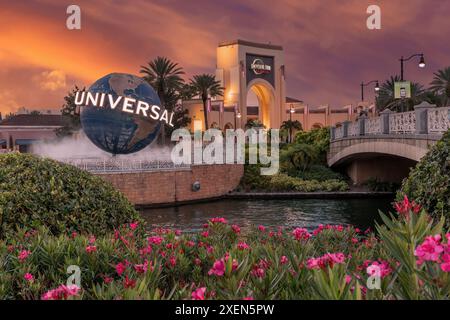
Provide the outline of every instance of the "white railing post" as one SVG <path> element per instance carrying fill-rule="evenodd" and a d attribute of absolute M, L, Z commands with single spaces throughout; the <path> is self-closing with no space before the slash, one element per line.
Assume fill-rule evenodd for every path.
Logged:
<path fill-rule="evenodd" d="M 358 135 L 361 136 L 365 135 L 365 131 L 367 116 L 364 114 L 360 116 L 357 121 L 359 129 L 358 131 Z"/>
<path fill-rule="evenodd" d="M 386 109 L 381 112 L 380 113 L 380 118 L 381 124 L 380 122 L 381 130 L 381 134 L 388 134 L 390 133 L 389 120 L 390 114 L 393 113 L 390 109 Z"/>
<path fill-rule="evenodd" d="M 414 109 L 416 117 L 416 129 L 415 133 L 418 134 L 427 134 L 429 133 L 428 124 L 428 109 L 437 107 L 435 106 L 437 105 L 432 105 L 429 103 L 425 101 L 424 101 L 418 105 L 414 106 Z"/>

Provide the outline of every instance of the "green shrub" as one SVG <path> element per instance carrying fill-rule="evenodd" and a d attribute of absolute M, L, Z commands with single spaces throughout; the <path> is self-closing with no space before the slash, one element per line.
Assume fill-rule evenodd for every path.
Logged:
<path fill-rule="evenodd" d="M 299 192 L 332 191 L 345 191 L 348 189 L 348 185 L 344 181 L 336 180 L 316 181 L 318 180 L 304 180 L 286 175 L 287 174 L 277 174 L 270 177 L 270 183 L 265 187 L 273 191 L 295 191 Z"/>
<path fill-rule="evenodd" d="M 321 163 L 326 164 L 326 154 L 329 148 L 330 138 L 330 132 L 328 127 L 322 127 L 324 128 L 313 129 L 309 131 L 301 131 L 296 134 L 295 139 L 295 143 L 300 144 L 306 144 L 314 146 L 318 152 L 319 159 Z"/>
<path fill-rule="evenodd" d="M 303 172 L 302 171 L 286 172 L 290 175 L 304 180 L 316 180 L 320 181 L 333 180 L 344 180 L 344 176 L 341 174 L 332 170 L 332 169 L 323 165 L 311 165 L 307 170 Z"/>
<path fill-rule="evenodd" d="M 436 143 L 415 167 L 411 171 L 409 176 L 403 183 L 401 190 L 398 192 L 397 196 L 400 200 L 404 194 L 413 199 L 425 208 L 432 216 L 439 216 L 443 213 L 449 219 L 450 215 L 450 131 L 444 134 L 441 140 Z"/>
<path fill-rule="evenodd" d="M 4 238 L 5 234 L 16 231 L 17 227 L 26 228 L 36 227 L 40 225 L 45 226 L 54 234 L 58 234 L 73 231 L 93 233 L 101 235 L 128 221 L 139 220 L 139 215 L 126 198 L 109 183 L 98 177 L 69 165 L 27 154 L 10 153 L 10 154 L 0 155 L 0 237 Z"/>
<path fill-rule="evenodd" d="M 379 181 L 378 179 L 374 178 L 370 178 L 365 184 L 371 191 L 380 192 L 394 192 L 399 189 L 400 186 L 399 183 L 391 182 L 387 182 Z"/>

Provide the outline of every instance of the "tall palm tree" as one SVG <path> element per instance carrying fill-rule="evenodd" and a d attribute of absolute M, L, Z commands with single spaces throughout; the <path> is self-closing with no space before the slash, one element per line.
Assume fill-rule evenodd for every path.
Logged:
<path fill-rule="evenodd" d="M 182 77 L 185 73 L 178 64 L 165 57 L 158 57 L 148 63 L 147 66 L 141 66 L 140 73 L 144 75 L 143 78 L 156 90 L 162 105 L 170 111 L 172 111 L 176 101 L 176 95 L 173 94 L 178 91 L 183 87 L 184 81 Z M 163 125 L 161 135 L 163 145 L 165 142 L 165 125 Z"/>
<path fill-rule="evenodd" d="M 285 129 L 289 131 L 289 142 L 292 142 L 292 131 L 295 130 L 302 130 L 302 126 L 300 122 L 297 120 L 286 120 L 288 121 L 283 121 L 283 122 L 280 128 L 283 129 Z"/>
<path fill-rule="evenodd" d="M 443 106 L 447 106 L 450 102 L 450 67 L 448 67 L 442 70 L 439 70 L 435 73 L 432 81 L 430 84 L 430 90 L 441 97 Z"/>
<path fill-rule="evenodd" d="M 220 86 L 220 81 L 216 80 L 214 75 L 210 74 L 203 74 L 199 75 L 195 75 L 190 81 L 190 85 L 193 92 L 201 97 L 203 103 L 203 107 L 205 123 L 205 129 L 208 130 L 208 118 L 207 104 L 208 98 L 212 97 L 223 96 L 224 88 Z"/>
<path fill-rule="evenodd" d="M 424 96 L 425 92 L 423 85 L 415 82 L 411 83 L 411 98 L 401 99 L 395 99 L 394 95 L 395 87 L 395 82 L 401 82 L 401 77 L 397 76 L 392 76 L 383 83 L 380 88 L 378 96 L 376 99 L 376 105 L 379 112 L 385 109 L 389 109 L 402 112 L 407 111 L 412 109 L 414 105 L 418 104 L 424 100 Z"/>

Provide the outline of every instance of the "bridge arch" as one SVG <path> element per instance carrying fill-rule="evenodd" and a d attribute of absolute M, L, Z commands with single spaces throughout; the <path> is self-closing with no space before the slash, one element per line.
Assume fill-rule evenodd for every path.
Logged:
<path fill-rule="evenodd" d="M 388 155 L 407 159 L 418 162 L 426 153 L 428 149 L 419 146 L 398 142 L 372 141 L 365 142 L 352 144 L 342 149 L 329 158 L 328 162 L 329 166 L 335 166 L 347 162 L 353 158 L 357 158 L 359 155 L 368 154 Z"/>

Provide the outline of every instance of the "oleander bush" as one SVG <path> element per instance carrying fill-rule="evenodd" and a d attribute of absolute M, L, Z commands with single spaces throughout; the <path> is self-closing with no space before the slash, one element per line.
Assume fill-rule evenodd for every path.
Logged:
<path fill-rule="evenodd" d="M 44 225 L 52 235 L 73 231 L 102 235 L 129 221 L 140 220 L 140 216 L 126 198 L 110 184 L 99 177 L 78 169 L 73 166 L 49 159 L 45 159 L 29 154 L 11 153 L 0 155 L 0 238 L 5 238 L 10 233 L 16 232 L 17 228 L 36 228 Z"/>
<path fill-rule="evenodd" d="M 52 236 L 45 227 L 19 231 L 15 236 L 0 242 L 0 299 L 254 299 L 448 299 L 450 295 L 450 233 L 443 231 L 444 220 L 435 221 L 415 203 L 406 199 L 396 205 L 396 213 L 389 216 L 382 215 L 384 226 L 377 226 L 378 235 L 349 226 L 320 226 L 315 230 L 259 227 L 246 230 L 230 224 L 223 218 L 213 218 L 204 225 L 203 231 L 192 234 L 184 234 L 176 230 L 156 229 L 144 236 L 139 231 L 139 222 L 126 224 L 109 234 L 99 237 L 88 234 L 71 233 Z M 72 270 L 80 269 L 80 283 L 67 283 L 69 265 Z"/>
<path fill-rule="evenodd" d="M 407 179 L 405 179 L 397 195 L 399 200 L 405 195 L 415 200 L 421 205 L 433 216 L 446 215 L 447 221 L 450 221 L 450 131 L 446 131 L 441 140 L 437 142 L 411 171 Z"/>

